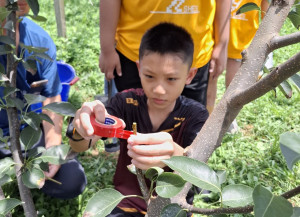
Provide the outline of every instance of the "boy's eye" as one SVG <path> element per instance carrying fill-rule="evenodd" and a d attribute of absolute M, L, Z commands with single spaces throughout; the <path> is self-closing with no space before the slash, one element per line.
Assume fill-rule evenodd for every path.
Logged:
<path fill-rule="evenodd" d="M 169 81 L 176 81 L 178 79 L 176 78 L 168 78 Z"/>
<path fill-rule="evenodd" d="M 153 78 L 153 76 L 147 74 L 143 75 L 147 78 Z"/>

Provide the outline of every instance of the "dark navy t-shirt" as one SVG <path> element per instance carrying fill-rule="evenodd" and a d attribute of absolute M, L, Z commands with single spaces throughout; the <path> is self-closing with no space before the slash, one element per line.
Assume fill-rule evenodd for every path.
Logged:
<path fill-rule="evenodd" d="M 181 96 L 177 100 L 174 109 L 162 124 L 156 132 L 166 131 L 172 135 L 174 142 L 185 148 L 191 144 L 198 133 L 201 129 L 208 117 L 208 112 L 204 106 L 197 101 Z M 126 124 L 126 130 L 132 130 L 132 123 L 137 122 L 137 131 L 140 133 L 154 133 L 152 130 L 152 124 L 148 113 L 147 98 L 142 89 L 131 89 L 117 94 L 116 96 L 112 98 L 108 104 L 107 109 L 108 113 L 124 120 Z M 121 139 L 120 151 L 114 181 L 115 189 L 126 195 L 142 195 L 139 186 L 136 175 L 132 174 L 126 167 L 131 164 L 131 159 L 127 154 L 127 140 Z M 131 197 L 132 198 L 123 199 L 118 206 L 128 208 L 134 208 L 140 211 L 146 211 L 146 205 L 144 200 L 139 198 Z"/>
<path fill-rule="evenodd" d="M 46 97 L 52 97 L 60 94 L 62 89 L 61 83 L 57 72 L 56 53 L 56 47 L 53 41 L 47 32 L 33 21 L 25 17 L 23 17 L 19 25 L 20 38 L 20 42 L 28 46 L 41 47 L 50 49 L 46 52 L 50 57 L 53 61 L 48 60 L 44 58 L 38 58 L 40 62 L 36 61 L 37 73 L 33 75 L 25 69 L 23 65 L 19 62 L 17 69 L 17 88 L 21 90 L 18 94 L 18 97 L 23 100 L 22 95 L 26 93 L 31 93 L 30 85 L 32 82 L 46 79 L 48 82 L 41 90 L 40 94 Z M 6 110 L 2 109 L 0 112 L 0 128 L 2 128 L 4 132 L 4 135 L 8 135 L 8 122 L 7 117 Z M 6 68 L 6 55 L 0 55 L 0 63 Z M 26 50 L 24 54 L 24 58 L 27 59 L 31 54 Z M 1 100 L 3 95 L 3 89 L 4 88 L 0 87 L 0 94 Z M 19 48 L 19 53 L 21 51 Z"/>

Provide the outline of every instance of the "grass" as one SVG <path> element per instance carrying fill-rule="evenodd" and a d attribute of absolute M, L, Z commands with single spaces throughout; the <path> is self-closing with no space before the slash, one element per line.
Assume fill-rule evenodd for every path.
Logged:
<path fill-rule="evenodd" d="M 277 97 L 272 91 L 245 106 L 236 118 L 241 130 L 236 134 L 227 134 L 224 138 L 221 146 L 212 155 L 208 162 L 213 169 L 225 169 L 227 173 L 227 184 L 244 184 L 253 187 L 259 183 L 270 188 L 276 195 L 280 194 L 300 184 L 300 164 L 295 165 L 293 172 L 289 171 L 281 154 L 278 141 L 280 134 L 287 131 L 300 132 L 300 115 L 299 106 L 300 95 L 296 92 L 291 99 L 287 99 L 277 91 Z M 53 5 L 52 1 L 40 1 L 41 15 L 48 18 L 47 22 L 41 24 L 49 33 L 57 45 L 57 58 L 71 64 L 75 69 L 80 79 L 71 89 L 70 101 L 78 108 L 83 101 L 92 100 L 95 95 L 103 93 L 103 76 L 98 68 L 99 44 L 99 20 L 98 1 L 92 0 L 86 1 L 70 0 L 65 2 L 65 8 L 67 31 L 67 38 L 57 38 L 56 24 Z M 81 216 L 89 198 L 99 190 L 108 187 L 112 187 L 112 178 L 115 170 L 116 154 L 108 154 L 103 151 L 103 146 L 100 142 L 95 149 L 80 154 L 79 158 L 86 172 L 88 184 L 83 194 L 74 199 L 68 200 L 53 199 L 43 194 L 38 190 L 33 190 L 32 192 L 36 206 L 41 216 L 74 217 Z M 276 65 L 284 61 L 300 49 L 299 44 L 280 49 L 274 52 L 274 61 Z M 7 195 L 18 198 L 15 182 L 4 187 Z M 224 74 L 219 79 L 218 88 L 219 86 L 218 100 L 224 92 Z M 295 31 L 288 20 L 280 34 L 285 34 Z M 196 196 L 195 205 L 201 207 L 207 207 L 212 206 L 203 202 L 200 196 Z M 22 207 L 17 207 L 13 216 L 23 216 Z M 294 205 L 300 206 L 300 198 L 294 198 L 290 200 Z M 244 216 L 236 214 L 234 217 Z"/>

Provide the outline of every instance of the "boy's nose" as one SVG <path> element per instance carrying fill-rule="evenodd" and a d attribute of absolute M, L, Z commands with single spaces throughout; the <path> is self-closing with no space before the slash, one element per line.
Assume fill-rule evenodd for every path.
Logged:
<path fill-rule="evenodd" d="M 157 94 L 161 94 L 161 95 L 166 93 L 166 91 L 164 87 L 162 86 L 164 85 L 159 84 L 155 86 L 153 90 L 153 92 Z"/>

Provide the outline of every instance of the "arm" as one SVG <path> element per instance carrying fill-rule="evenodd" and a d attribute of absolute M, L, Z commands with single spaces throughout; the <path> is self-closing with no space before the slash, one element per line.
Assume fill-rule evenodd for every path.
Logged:
<path fill-rule="evenodd" d="M 128 139 L 128 154 L 132 159 L 132 163 L 138 168 L 145 170 L 150 169 L 148 168 L 157 166 L 162 168 L 166 166 L 161 160 L 168 159 L 173 156 L 182 156 L 184 149 L 176 143 L 174 142 L 172 137 L 169 133 L 163 132 L 159 132 L 159 133 L 131 135 Z"/>
<path fill-rule="evenodd" d="M 53 112 L 48 111 L 43 109 L 43 113 L 47 114 L 52 120 L 54 124 L 54 126 L 51 124 L 45 121 L 43 121 L 44 132 L 45 136 L 45 149 L 49 148 L 53 146 L 60 145 L 62 140 L 62 134 L 61 136 L 63 121 L 63 117 Z M 45 175 L 50 178 L 54 177 L 55 173 L 56 174 L 60 167 L 60 165 L 57 165 L 49 164 L 49 172 L 45 172 Z M 60 102 L 61 100 L 60 94 L 56 96 L 47 98 L 43 103 L 43 106 L 55 102 Z"/>
<path fill-rule="evenodd" d="M 262 0 L 261 5 L 261 11 L 262 9 L 261 17 L 264 18 L 266 12 L 267 12 L 269 5 L 269 4 L 268 0 Z"/>
<path fill-rule="evenodd" d="M 225 68 L 227 59 L 227 47 L 229 38 L 230 22 L 230 20 L 231 0 L 216 0 L 216 11 L 214 23 L 215 39 L 215 44 L 211 59 L 209 72 L 213 79 L 217 79 L 220 74 L 222 73 Z"/>
<path fill-rule="evenodd" d="M 121 4 L 121 0 L 100 0 L 100 45 L 101 52 L 99 58 L 99 67 L 103 73 L 105 73 L 106 80 L 110 80 L 114 78 L 114 69 L 116 69 L 118 75 L 121 76 L 121 67 L 119 57 L 115 49 L 115 35 L 118 22 L 119 18 Z"/>

